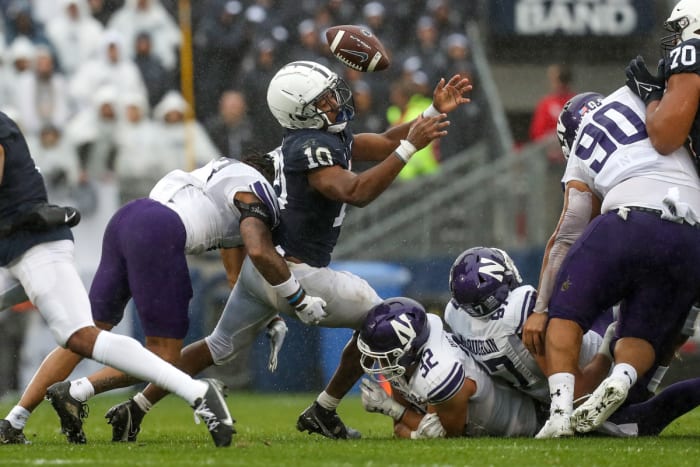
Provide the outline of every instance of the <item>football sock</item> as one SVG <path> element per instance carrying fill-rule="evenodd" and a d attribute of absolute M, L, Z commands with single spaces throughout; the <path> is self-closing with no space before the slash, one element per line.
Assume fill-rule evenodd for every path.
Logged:
<path fill-rule="evenodd" d="M 575 378 L 573 374 L 569 373 L 555 373 L 548 378 L 548 382 L 550 390 L 551 401 L 550 410 L 550 415 L 570 415 L 573 411 L 573 402 Z"/>
<path fill-rule="evenodd" d="M 142 392 L 138 392 L 133 398 L 133 400 L 140 409 L 145 413 L 147 413 L 152 407 L 152 403 L 146 398 Z"/>
<path fill-rule="evenodd" d="M 99 362 L 117 369 L 142 380 L 150 382 L 179 396 L 184 399 L 192 406 L 198 398 L 203 397 L 209 387 L 207 383 L 193 379 L 188 375 L 163 360 L 145 348 L 137 341 L 127 336 L 115 334 L 104 331 L 99 333 L 95 342 L 92 358 Z"/>
<path fill-rule="evenodd" d="M 70 388 L 69 390 L 70 396 L 80 402 L 84 402 L 95 395 L 94 387 L 87 377 L 84 377 L 77 380 L 71 382 Z"/>
<path fill-rule="evenodd" d="M 11 410 L 7 416 L 6 419 L 14 429 L 22 430 L 25 426 L 31 413 L 29 411 L 18 405 L 15 405 Z"/>
<path fill-rule="evenodd" d="M 339 405 L 341 400 L 331 396 L 325 391 L 321 392 L 316 400 L 319 405 L 329 410 L 335 410 Z"/>
<path fill-rule="evenodd" d="M 637 380 L 637 374 L 635 369 L 630 365 L 626 363 L 621 363 L 614 366 L 610 376 L 624 381 L 629 383 L 629 387 L 635 384 Z"/>

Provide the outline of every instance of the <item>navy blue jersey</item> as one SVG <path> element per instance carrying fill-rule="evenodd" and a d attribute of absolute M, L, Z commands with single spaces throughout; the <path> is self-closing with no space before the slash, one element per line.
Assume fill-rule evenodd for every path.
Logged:
<path fill-rule="evenodd" d="M 47 202 L 47 194 L 43 179 L 30 155 L 25 139 L 15 122 L 10 119 L 6 114 L 0 112 L 0 142 L 5 152 L 3 174 L 0 183 L 0 225 L 6 226 L 12 224 L 20 215 L 36 205 Z M 35 245 L 49 241 L 73 238 L 69 227 L 60 227 L 44 232 L 17 231 L 0 241 L 0 266 L 4 266 L 30 248 Z"/>
<path fill-rule="evenodd" d="M 693 38 L 683 42 L 676 46 L 669 54 L 665 62 L 665 68 L 664 72 L 667 79 L 673 74 L 686 73 L 691 73 L 700 74 L 700 39 Z M 700 112 L 698 112 L 692 124 L 689 136 L 690 148 L 694 157 L 697 167 L 698 163 L 698 156 L 700 156 Z"/>
<path fill-rule="evenodd" d="M 307 173 L 315 169 L 337 165 L 349 170 L 351 166 L 351 155 L 353 136 L 348 128 L 339 133 L 331 133 L 321 130 L 288 130 L 283 140 L 280 167 L 275 185 L 279 197 L 282 221 L 279 228 L 275 230 L 275 240 L 288 254 L 316 267 L 326 267 L 330 262 L 332 252 L 336 244 L 345 212 L 345 204 L 339 201 L 330 200 L 310 186 L 307 177 Z"/>

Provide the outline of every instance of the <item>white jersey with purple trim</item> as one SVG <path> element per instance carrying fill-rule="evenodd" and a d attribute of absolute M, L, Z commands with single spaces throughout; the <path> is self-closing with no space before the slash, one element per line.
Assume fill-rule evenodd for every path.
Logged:
<path fill-rule="evenodd" d="M 508 386 L 497 383 L 479 366 L 469 353 L 463 350 L 443 328 L 442 320 L 434 314 L 428 314 L 428 321 L 430 325 L 430 334 L 422 353 L 420 365 L 416 369 L 407 384 L 392 384 L 393 388 L 398 391 L 410 402 L 421 410 L 426 410 L 428 404 L 433 405 L 449 400 L 462 388 L 465 378 L 473 380 L 477 387 L 476 393 L 469 399 L 468 416 L 465 427 L 465 434 L 469 436 L 533 436 L 538 427 L 537 414 L 534 400 L 526 395 Z"/>
<path fill-rule="evenodd" d="M 451 300 L 445 308 L 444 318 L 457 342 L 472 354 L 481 367 L 494 377 L 544 403 L 548 404 L 550 399 L 547 379 L 530 353 L 522 342 L 521 338 L 523 325 L 533 308 L 536 300 L 536 290 L 531 286 L 525 285 L 512 289 L 503 305 L 489 316 L 482 318 L 473 317 L 462 310 Z M 584 367 L 595 355 L 603 340 L 597 333 L 590 331 L 584 335 L 579 362 Z"/>
<path fill-rule="evenodd" d="M 185 227 L 187 235 L 185 250 L 187 254 L 200 254 L 207 250 L 238 247 L 243 245 L 239 227 L 240 213 L 234 202 L 234 196 L 240 192 L 249 192 L 258 197 L 267 208 L 274 228 L 279 222 L 280 217 L 278 203 L 274 190 L 269 182 L 255 168 L 234 159 L 223 157 L 211 161 L 204 166 L 191 172 L 176 170 L 169 173 L 158 182 L 152 190 L 149 197 L 160 202 L 177 212 Z"/>
<path fill-rule="evenodd" d="M 696 217 L 689 215 L 688 220 L 695 220 L 700 213 L 700 179 L 686 148 L 682 147 L 665 156 L 660 155 L 653 147 L 648 137 L 645 124 L 646 109 L 644 104 L 627 86 L 623 86 L 602 100 L 601 105 L 582 117 L 577 136 L 573 144 L 562 181 L 564 183 L 575 180 L 585 183 L 603 203 L 601 213 L 627 205 L 631 205 L 663 210 L 665 203 L 687 203 Z M 671 197 L 664 201 L 664 195 Z"/>

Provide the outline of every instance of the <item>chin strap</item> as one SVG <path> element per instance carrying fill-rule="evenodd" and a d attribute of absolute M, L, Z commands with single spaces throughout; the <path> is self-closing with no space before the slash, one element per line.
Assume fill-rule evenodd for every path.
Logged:
<path fill-rule="evenodd" d="M 346 127 L 348 122 L 346 120 L 345 122 L 335 123 L 327 127 L 326 130 L 327 131 L 331 133 L 339 133 L 343 131 Z"/>

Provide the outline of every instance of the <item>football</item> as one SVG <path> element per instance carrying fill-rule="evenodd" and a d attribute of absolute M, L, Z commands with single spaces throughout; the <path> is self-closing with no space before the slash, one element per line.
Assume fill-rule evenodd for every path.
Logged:
<path fill-rule="evenodd" d="M 337 59 L 350 68 L 363 72 L 371 72 L 383 70 L 389 67 L 390 61 L 383 45 L 380 41 L 370 30 L 365 27 L 353 25 L 339 25 L 327 29 L 325 34 L 330 51 Z"/>

